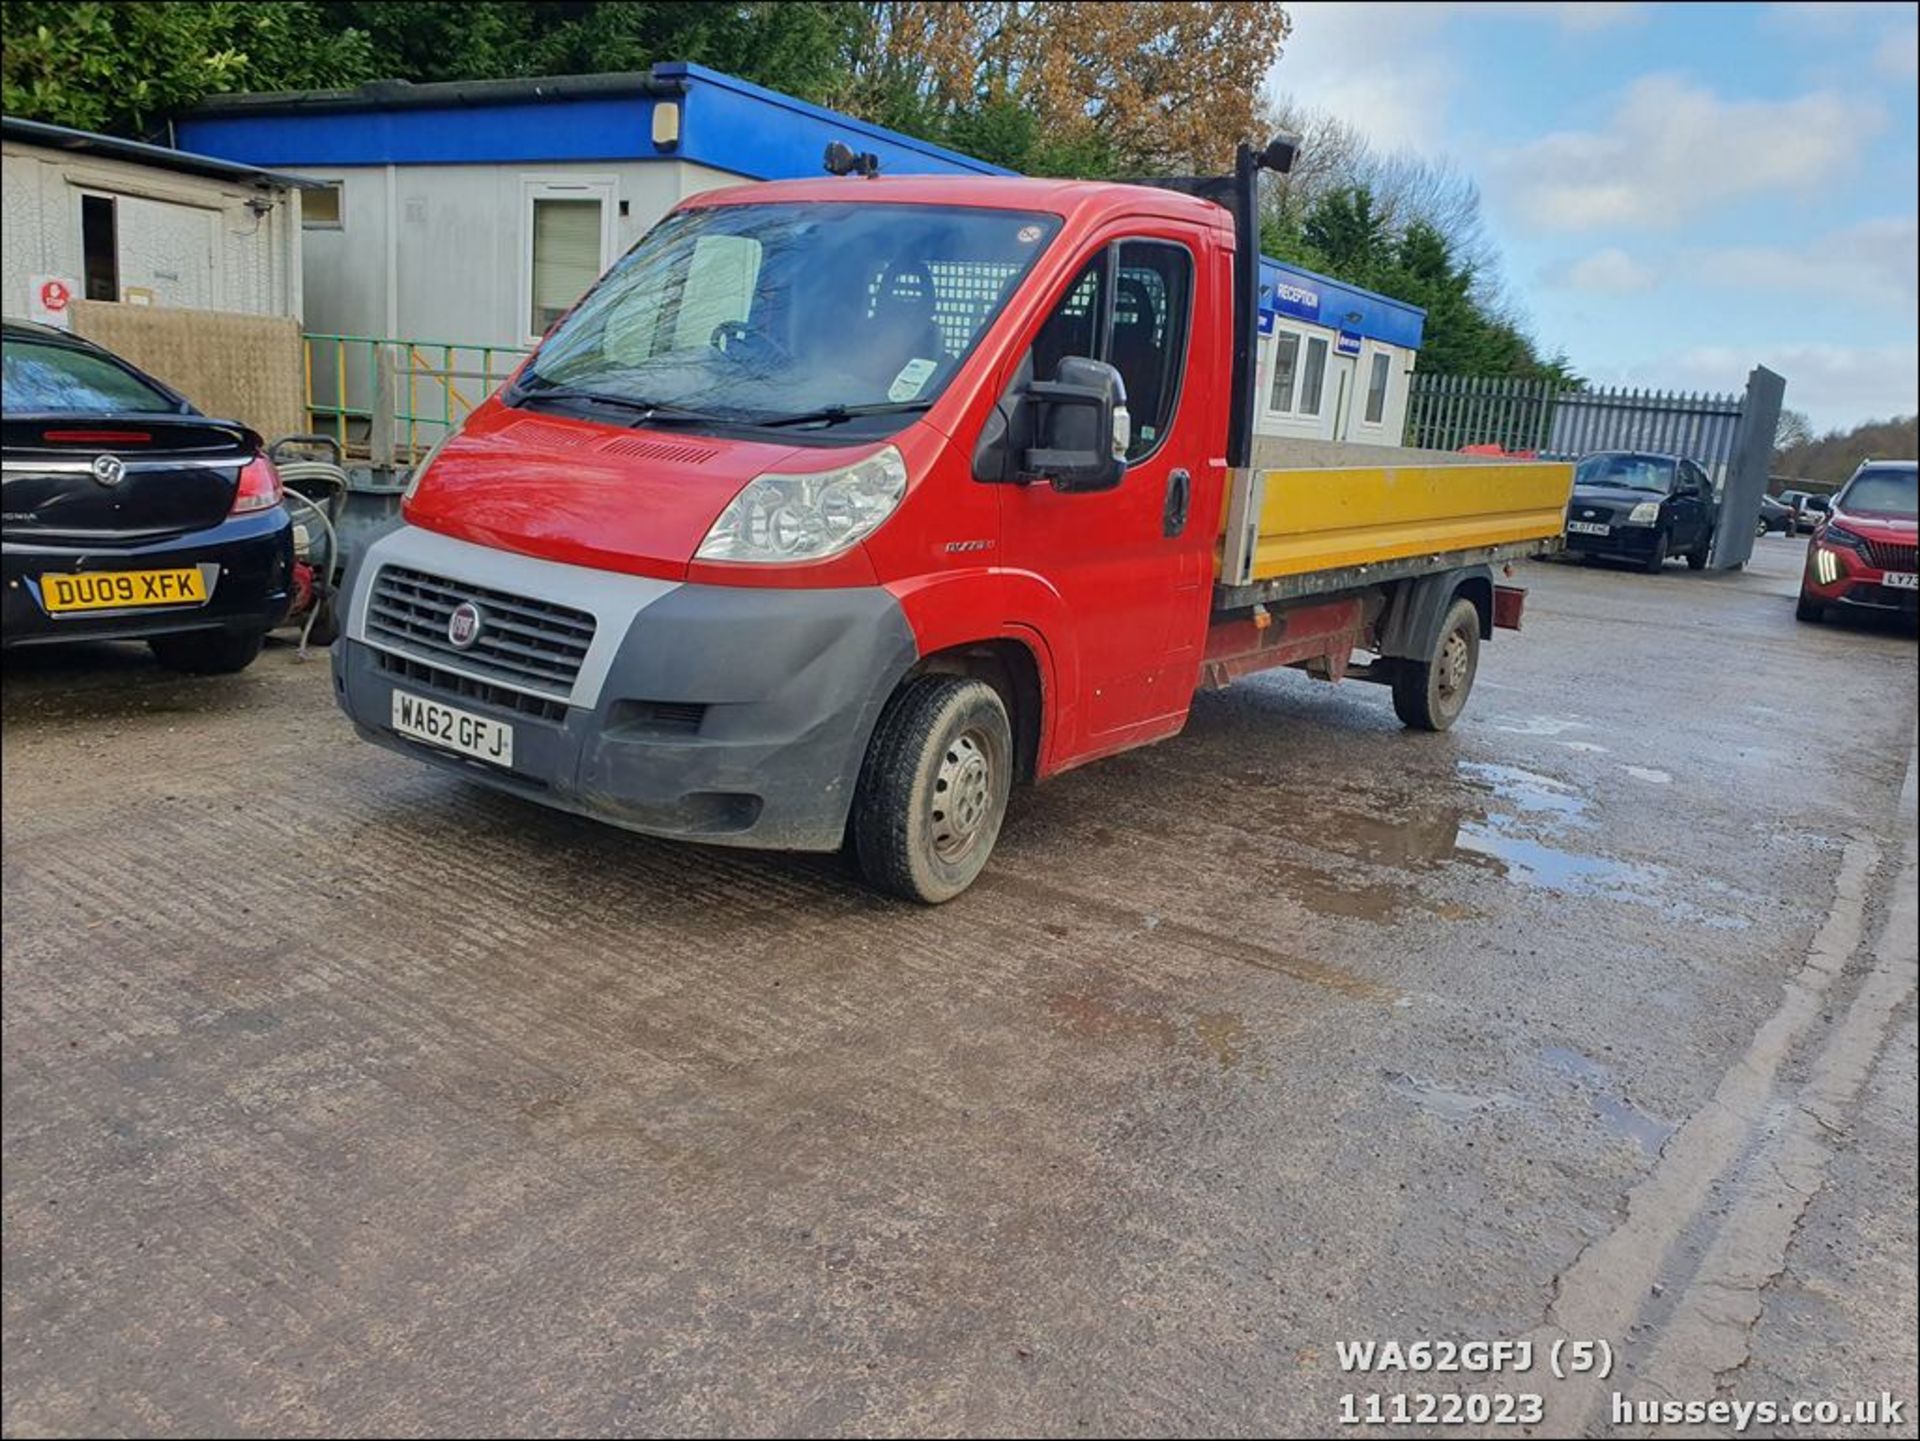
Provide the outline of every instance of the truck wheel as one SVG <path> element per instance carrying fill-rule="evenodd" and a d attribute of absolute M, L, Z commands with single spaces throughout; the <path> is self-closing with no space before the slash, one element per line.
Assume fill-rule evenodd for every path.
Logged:
<path fill-rule="evenodd" d="M 992 686 L 971 678 L 927 674 L 910 680 L 891 698 L 868 748 L 853 806 L 851 836 L 862 873 L 875 888 L 931 905 L 956 897 L 972 883 L 990 857 L 1005 815 L 1013 771 L 1012 731 L 1004 704 Z"/>
<path fill-rule="evenodd" d="M 1656 575 L 1662 572 L 1667 561 L 1669 553 L 1669 538 L 1665 531 L 1660 531 L 1655 538 L 1652 552 L 1643 563 L 1643 568 L 1646 573 Z"/>
<path fill-rule="evenodd" d="M 218 630 L 159 636 L 150 639 L 149 644 L 158 662 L 167 669 L 194 675 L 230 674 L 243 670 L 255 660 L 261 651 L 264 638 L 263 632 L 237 632 Z"/>
<path fill-rule="evenodd" d="M 1407 727 L 1436 732 L 1447 730 L 1463 710 L 1475 678 L 1480 640 L 1480 615 L 1472 601 L 1463 597 L 1455 599 L 1439 632 L 1432 655 L 1425 661 L 1399 660 L 1392 686 L 1395 714 Z"/>

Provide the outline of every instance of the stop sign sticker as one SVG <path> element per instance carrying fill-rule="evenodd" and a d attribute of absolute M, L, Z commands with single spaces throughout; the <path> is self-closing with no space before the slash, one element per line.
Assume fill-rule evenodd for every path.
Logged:
<path fill-rule="evenodd" d="M 74 282 L 68 277 L 56 275 L 37 275 L 30 278 L 32 305 L 32 318 L 45 324 L 66 328 L 70 320 L 70 306 L 75 294 Z"/>

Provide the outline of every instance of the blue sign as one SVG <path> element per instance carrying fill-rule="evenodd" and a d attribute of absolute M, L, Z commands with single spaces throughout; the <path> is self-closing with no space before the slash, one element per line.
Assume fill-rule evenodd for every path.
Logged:
<path fill-rule="evenodd" d="M 1277 279 L 1272 286 L 1273 307 L 1277 312 L 1316 322 L 1320 319 L 1320 293 L 1317 288 L 1293 279 Z"/>
<path fill-rule="evenodd" d="M 1337 334 L 1336 353 L 1342 356 L 1358 356 L 1362 348 L 1362 337 L 1360 333 L 1343 329 Z"/>

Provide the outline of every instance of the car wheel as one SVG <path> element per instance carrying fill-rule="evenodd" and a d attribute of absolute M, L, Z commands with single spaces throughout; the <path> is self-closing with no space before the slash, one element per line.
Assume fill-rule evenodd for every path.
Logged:
<path fill-rule="evenodd" d="M 265 634 L 257 631 L 237 632 L 218 630 L 154 637 L 148 642 L 158 662 L 166 668 L 187 674 L 206 675 L 237 673 L 251 664 L 261 651 Z"/>
<path fill-rule="evenodd" d="M 1758 520 L 1756 530 L 1756 537 L 1763 538 L 1769 534 L 1771 527 L 1766 519 L 1763 517 Z"/>
<path fill-rule="evenodd" d="M 1657 575 L 1662 572 L 1669 556 L 1669 537 L 1663 529 L 1656 534 L 1652 552 L 1643 562 L 1642 567 L 1645 573 Z"/>
<path fill-rule="evenodd" d="M 1463 711 L 1477 672 L 1478 651 L 1481 637 L 1479 612 L 1470 599 L 1456 598 L 1444 620 L 1430 656 L 1423 661 L 1398 660 L 1392 685 L 1394 711 L 1408 728 L 1438 732 L 1447 730 Z"/>
<path fill-rule="evenodd" d="M 1689 569 L 1696 572 L 1704 570 L 1710 558 L 1710 541 L 1686 553 L 1685 559 Z"/>
<path fill-rule="evenodd" d="M 1004 820 L 1013 774 L 1012 730 L 1004 703 L 992 685 L 966 677 L 927 675 L 911 679 L 892 697 L 869 745 L 853 806 L 851 833 L 860 870 L 874 887 L 930 905 L 950 900 L 969 887 L 988 861 Z"/>
<path fill-rule="evenodd" d="M 1818 623 L 1824 620 L 1825 608 L 1823 604 L 1811 598 L 1803 591 L 1797 601 L 1795 614 L 1798 621 L 1810 623 Z"/>

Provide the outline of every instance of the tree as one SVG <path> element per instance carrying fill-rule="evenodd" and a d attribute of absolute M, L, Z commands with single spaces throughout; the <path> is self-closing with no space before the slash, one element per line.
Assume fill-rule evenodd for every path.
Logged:
<path fill-rule="evenodd" d="M 1774 446 L 1776 453 L 1790 451 L 1809 445 L 1814 438 L 1809 418 L 1804 412 L 1792 409 L 1782 408 L 1777 424 Z"/>
<path fill-rule="evenodd" d="M 1816 437 L 1799 412 L 1783 412 L 1779 434 L 1789 431 L 1788 416 L 1793 415 L 1800 423 L 1791 428 L 1797 438 L 1776 447 L 1772 469 L 1775 475 L 1836 485 L 1848 479 L 1860 463 L 1868 459 L 1913 459 L 1920 455 L 1920 420 L 1912 416 L 1864 422 L 1846 431 L 1836 429 Z"/>

